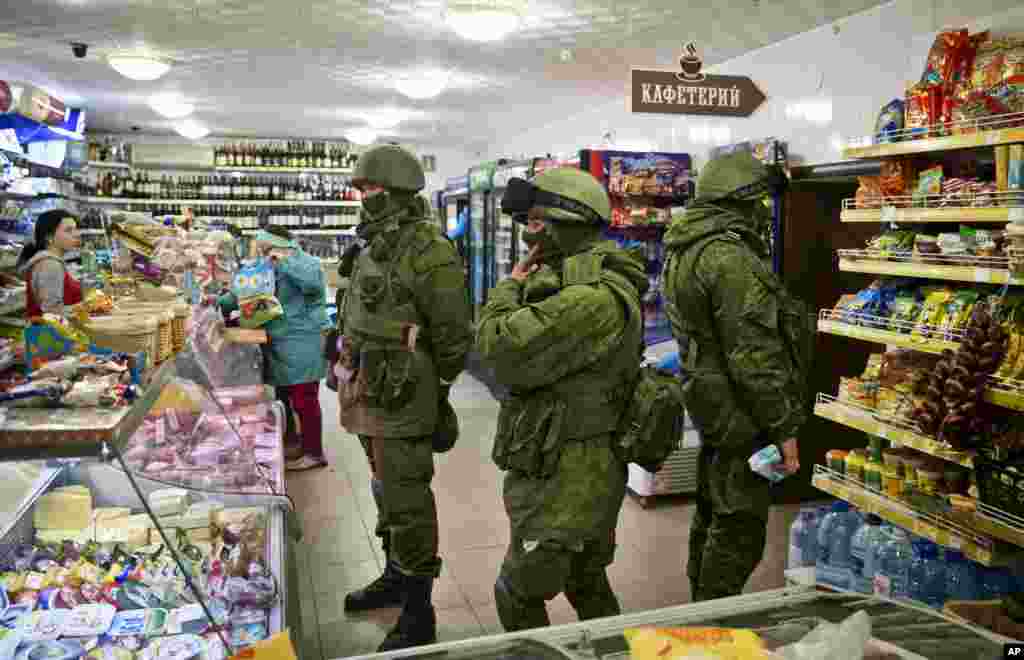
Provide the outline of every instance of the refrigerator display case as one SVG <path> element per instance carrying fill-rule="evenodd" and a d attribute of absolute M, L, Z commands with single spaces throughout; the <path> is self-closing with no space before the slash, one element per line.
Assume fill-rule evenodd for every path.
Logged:
<path fill-rule="evenodd" d="M 497 168 L 494 174 L 491 193 L 489 199 L 488 215 L 495 228 L 494 257 L 490 265 L 490 287 L 495 286 L 510 275 L 516 263 L 526 256 L 528 251 L 521 239 L 521 227 L 509 216 L 501 213 L 501 204 L 508 181 L 514 178 L 528 178 L 531 168 L 529 162 L 506 163 Z"/>
<path fill-rule="evenodd" d="M 101 637 L 96 643 L 153 650 L 183 644 L 201 648 L 203 657 L 222 657 L 225 640 L 233 653 L 258 640 L 291 627 L 293 639 L 302 640 L 294 545 L 302 531 L 284 490 L 283 411 L 259 380 L 258 348 L 216 341 L 214 351 L 194 333 L 188 350 L 151 371 L 133 405 L 123 408 L 4 408 L 0 426 L 0 575 L 3 581 L 0 644 L 14 645 L 26 657 L 51 657 L 59 650 L 72 652 L 87 638 Z"/>
<path fill-rule="evenodd" d="M 774 652 L 796 644 L 824 623 L 839 624 L 858 612 L 865 612 L 871 620 L 871 634 L 863 656 L 865 660 L 994 660 L 1004 657 L 1004 644 L 1012 641 L 930 609 L 875 597 L 821 592 L 809 587 L 793 587 L 566 625 L 510 634 L 476 638 L 390 653 L 361 656 L 353 660 L 446 658 L 450 660 L 631 660 L 631 655 L 624 631 L 645 627 L 708 627 L 753 630 L 761 639 L 770 657 L 784 657 Z M 819 657 L 802 655 L 786 657 Z"/>
<path fill-rule="evenodd" d="M 488 215 L 489 199 L 492 188 L 492 180 L 496 165 L 491 162 L 472 168 L 469 173 L 469 226 L 468 230 L 469 240 L 469 285 L 473 307 L 473 321 L 477 322 L 483 306 L 486 302 L 490 279 L 489 274 L 489 264 L 493 261 L 495 226 Z"/>

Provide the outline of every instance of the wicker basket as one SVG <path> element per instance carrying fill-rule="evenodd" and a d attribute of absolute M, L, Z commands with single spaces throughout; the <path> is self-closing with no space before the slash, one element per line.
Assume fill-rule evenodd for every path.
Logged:
<path fill-rule="evenodd" d="M 191 307 L 186 303 L 181 302 L 174 304 L 174 317 L 172 325 L 172 330 L 173 349 L 176 354 L 184 349 L 186 340 L 186 325 L 191 312 Z"/>
<path fill-rule="evenodd" d="M 109 349 L 117 352 L 132 353 L 142 352 L 146 353 L 148 365 L 155 365 L 158 361 L 158 341 L 159 323 L 156 317 L 149 315 L 117 315 L 94 318 L 80 324 L 80 328 L 90 337 L 96 346 Z"/>
<path fill-rule="evenodd" d="M 174 312 L 167 304 L 144 303 L 131 300 L 120 300 L 117 304 L 114 314 L 118 316 L 127 315 L 131 316 L 140 315 L 155 316 L 159 324 L 157 338 L 158 343 L 156 353 L 157 363 L 161 363 L 173 356 L 174 352 L 173 332 Z"/>

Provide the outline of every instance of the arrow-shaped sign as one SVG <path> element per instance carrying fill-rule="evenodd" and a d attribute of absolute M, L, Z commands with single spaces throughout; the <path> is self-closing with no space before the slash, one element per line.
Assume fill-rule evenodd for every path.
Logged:
<path fill-rule="evenodd" d="M 744 76 L 700 75 L 701 80 L 683 80 L 681 75 L 674 71 L 633 69 L 631 73 L 630 110 L 635 113 L 671 114 L 738 117 L 748 117 L 755 112 L 767 98 L 750 78 Z"/>

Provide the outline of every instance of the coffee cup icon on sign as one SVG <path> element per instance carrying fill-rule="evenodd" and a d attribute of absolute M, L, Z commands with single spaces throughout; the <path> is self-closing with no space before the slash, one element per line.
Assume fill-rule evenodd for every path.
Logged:
<path fill-rule="evenodd" d="M 677 80 L 688 82 L 700 82 L 705 80 L 705 76 L 701 71 L 703 64 L 702 60 L 699 55 L 695 43 L 691 42 L 684 47 L 684 52 L 679 60 L 681 72 L 676 74 Z"/>

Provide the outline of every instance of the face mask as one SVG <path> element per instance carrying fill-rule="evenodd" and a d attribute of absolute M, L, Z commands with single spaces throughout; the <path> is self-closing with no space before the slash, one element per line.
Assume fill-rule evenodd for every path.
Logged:
<path fill-rule="evenodd" d="M 386 191 L 379 191 L 364 197 L 362 204 L 362 208 L 372 216 L 377 216 L 387 209 L 390 201 L 390 197 Z"/>
<path fill-rule="evenodd" d="M 532 249 L 536 246 L 540 246 L 540 256 L 545 257 L 556 255 L 559 251 L 558 246 L 548 229 L 544 228 L 542 231 L 532 232 L 524 230 L 522 234 L 522 239 L 524 243 Z"/>

